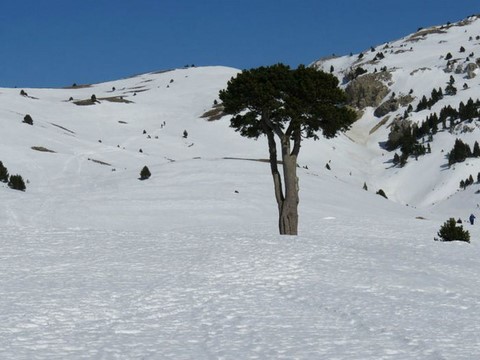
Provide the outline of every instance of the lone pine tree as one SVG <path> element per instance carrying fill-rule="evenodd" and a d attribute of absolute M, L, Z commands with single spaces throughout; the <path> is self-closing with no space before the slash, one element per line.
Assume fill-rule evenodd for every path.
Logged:
<path fill-rule="evenodd" d="M 294 235 L 298 234 L 298 217 L 299 189 L 297 173 L 297 159 L 303 138 L 319 139 L 317 134 L 320 130 L 325 138 L 334 137 L 338 131 L 347 130 L 355 120 L 355 112 L 345 107 L 346 97 L 345 92 L 338 87 L 338 80 L 335 76 L 301 65 L 296 70 L 282 64 L 271 65 L 243 71 L 229 81 L 226 89 L 220 91 L 219 97 L 223 103 L 225 113 L 233 115 L 230 125 L 243 136 L 255 139 L 263 135 L 267 137 L 269 150 L 269 160 L 274 186 L 274 190 L 279 212 L 279 234 Z M 283 171 L 283 178 L 278 168 L 277 149 L 277 140 L 280 147 Z"/>
<path fill-rule="evenodd" d="M 147 166 L 144 166 L 141 171 L 140 174 L 140 180 L 145 180 L 150 178 L 151 174 L 151 173 Z"/>

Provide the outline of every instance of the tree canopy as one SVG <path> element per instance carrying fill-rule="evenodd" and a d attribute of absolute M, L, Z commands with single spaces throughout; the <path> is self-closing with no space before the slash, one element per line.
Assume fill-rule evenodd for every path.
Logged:
<path fill-rule="evenodd" d="M 282 63 L 267 67 L 261 67 L 241 72 L 237 77 L 229 81 L 227 89 L 220 92 L 220 98 L 223 102 L 226 113 L 235 115 L 231 120 L 231 126 L 243 136 L 254 138 L 264 135 L 269 131 L 273 131 L 278 135 L 286 135 L 294 139 L 300 135 L 305 138 L 318 138 L 316 133 L 321 130 L 324 136 L 328 138 L 334 137 L 338 130 L 347 130 L 355 118 L 354 112 L 345 108 L 346 97 L 344 93 L 338 86 L 338 79 L 334 76 L 303 65 L 294 70 Z"/>
<path fill-rule="evenodd" d="M 298 222 L 298 179 L 296 175 L 297 159 L 300 149 L 302 139 L 309 138 L 317 139 L 320 131 L 324 137 L 330 138 L 335 136 L 338 131 L 346 131 L 356 118 L 354 111 L 345 107 L 346 95 L 338 86 L 339 81 L 334 75 L 301 65 L 296 69 L 280 64 L 243 71 L 229 81 L 226 89 L 221 91 L 219 97 L 223 103 L 225 113 L 233 115 L 231 119 L 231 126 L 243 136 L 256 139 L 262 135 L 267 136 L 270 156 L 270 164 L 279 212 L 279 228 L 281 234 L 296 235 Z M 278 171 L 277 146 L 276 139 L 280 142 L 284 179 Z"/>

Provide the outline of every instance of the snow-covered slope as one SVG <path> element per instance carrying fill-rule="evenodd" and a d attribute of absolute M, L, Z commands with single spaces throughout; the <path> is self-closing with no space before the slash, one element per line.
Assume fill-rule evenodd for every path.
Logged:
<path fill-rule="evenodd" d="M 480 355 L 478 339 L 480 316 L 478 307 L 480 270 L 477 254 L 480 231 L 469 225 L 473 244 L 433 242 L 439 227 L 449 216 L 467 218 L 475 199 L 475 185 L 457 194 L 453 171 L 438 171 L 444 162 L 440 157 L 438 161 L 410 161 L 404 169 L 390 168 L 389 154 L 378 145 L 389 133 L 384 129 L 368 134 L 378 122 L 370 107 L 350 131 L 334 139 L 304 142 L 299 160 L 300 194 L 300 236 L 277 236 L 277 215 L 268 163 L 266 142 L 243 139 L 228 127 L 228 117 L 209 122 L 201 115 L 212 108 L 219 91 L 238 70 L 222 67 L 205 67 L 146 74 L 112 82 L 65 89 L 23 89 L 28 95 L 20 95 L 20 89 L 0 89 L 0 159 L 12 174 L 19 173 L 28 181 L 26 193 L 0 185 L 0 358 L 13 359 L 255 359 L 477 359 Z M 141 167 L 147 165 L 153 176 L 145 181 L 138 180 Z M 99 101 L 91 105 L 76 105 L 80 100 L 87 104 L 93 93 Z M 406 202 L 419 205 L 438 202 L 437 207 L 404 206 Z M 21 122 L 26 114 L 33 116 L 33 126 Z M 374 194 L 381 187 L 393 201 Z M 419 85 L 415 93 L 428 89 Z"/>
<path fill-rule="evenodd" d="M 480 51 L 480 17 L 472 16 L 460 22 L 423 29 L 396 41 L 378 45 L 359 54 L 316 61 L 315 66 L 326 71 L 332 70 L 340 79 L 344 79 L 343 86 L 347 87 L 349 82 L 346 75 L 359 67 L 369 74 L 379 74 L 383 69 L 391 77 L 383 82 L 389 89 L 381 103 L 385 102 L 392 97 L 412 96 L 414 101 L 401 105 L 398 109 L 383 116 L 375 117 L 373 113 L 374 108 L 367 107 L 361 120 L 355 125 L 357 136 L 356 140 L 371 148 L 379 150 L 379 145 L 387 141 L 391 123 L 397 118 L 402 118 L 410 103 L 414 110 L 424 95 L 429 100 L 433 89 L 445 89 L 452 76 L 458 90 L 455 96 L 445 96 L 430 108 L 409 114 L 408 120 L 420 125 L 431 114 L 439 114 L 442 108 L 449 105 L 458 110 L 460 102 L 466 104 L 469 99 L 478 100 L 480 96 L 478 82 Z M 383 188 L 390 198 L 401 203 L 424 207 L 438 206 L 440 202 L 442 207 L 456 207 L 455 203 L 446 200 L 458 192 L 460 181 L 472 175 L 475 179 L 480 169 L 480 159 L 472 158 L 449 169 L 447 154 L 452 149 L 456 138 L 460 138 L 472 148 L 480 133 L 478 118 L 467 123 L 462 123 L 454 129 L 440 130 L 431 143 L 432 153 L 420 157 L 417 162 L 412 157 L 404 168 L 394 167 L 391 162 L 395 152 L 382 151 L 371 159 L 373 167 L 376 171 L 371 171 L 370 181 Z M 480 201 L 471 195 L 463 206 L 474 209 Z M 376 129 L 376 124 L 384 124 Z M 472 193 L 472 187 L 466 191 Z"/>

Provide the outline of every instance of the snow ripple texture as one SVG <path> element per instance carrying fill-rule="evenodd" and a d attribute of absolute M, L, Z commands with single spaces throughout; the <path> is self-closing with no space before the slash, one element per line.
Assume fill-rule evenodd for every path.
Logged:
<path fill-rule="evenodd" d="M 450 244 L 423 241 L 432 231 L 427 222 L 380 224 L 363 219 L 339 226 L 339 219 L 326 218 L 308 233 L 298 237 L 279 236 L 259 232 L 254 236 L 246 233 L 205 228 L 194 232 L 141 233 L 79 229 L 55 230 L 3 228 L 0 238 L 0 358 L 7 359 L 475 359 L 480 358 L 480 278 L 478 262 L 478 246 L 458 243 Z"/>

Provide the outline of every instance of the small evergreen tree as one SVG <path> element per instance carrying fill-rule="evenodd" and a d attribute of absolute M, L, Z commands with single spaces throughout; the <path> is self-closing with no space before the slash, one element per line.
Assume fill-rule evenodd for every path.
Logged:
<path fill-rule="evenodd" d="M 0 160 L 0 182 L 2 182 L 7 183 L 9 178 L 8 170 L 7 169 Z"/>
<path fill-rule="evenodd" d="M 26 186 L 24 181 L 21 175 L 11 175 L 9 180 L 8 185 L 9 187 L 16 190 L 24 191 L 26 190 Z"/>
<path fill-rule="evenodd" d="M 463 143 L 460 139 L 456 139 L 453 149 L 450 152 L 448 158 L 449 165 L 453 165 L 454 163 L 461 162 L 465 161 L 466 158 L 472 156 L 472 153 L 470 148 L 468 144 Z"/>
<path fill-rule="evenodd" d="M 30 124 L 28 125 L 33 125 L 33 121 L 32 117 L 28 114 L 26 115 L 25 116 L 23 120 L 23 123 Z"/>
<path fill-rule="evenodd" d="M 381 196 L 385 198 L 385 199 L 389 199 L 388 198 L 385 193 L 382 189 L 379 189 L 376 193 L 376 194 Z"/>
<path fill-rule="evenodd" d="M 428 101 L 425 95 L 424 95 L 418 104 L 416 110 L 416 112 L 418 112 L 420 111 L 428 108 Z"/>
<path fill-rule="evenodd" d="M 453 85 L 455 82 L 455 80 L 451 74 L 448 84 L 445 89 L 445 95 L 453 96 L 456 95 L 457 91 L 456 87 Z"/>
<path fill-rule="evenodd" d="M 188 133 L 185 129 L 183 133 L 183 138 L 187 139 L 186 138 L 188 137 Z"/>
<path fill-rule="evenodd" d="M 443 224 L 437 234 L 441 241 L 461 241 L 470 242 L 470 235 L 468 231 L 463 229 L 464 228 L 460 224 L 458 227 L 454 218 L 450 218 Z"/>
<path fill-rule="evenodd" d="M 476 157 L 480 157 L 480 147 L 478 141 L 475 141 L 473 149 L 473 156 Z"/>
<path fill-rule="evenodd" d="M 395 166 L 399 164 L 400 162 L 400 156 L 396 153 L 395 152 L 393 159 L 393 163 Z"/>
<path fill-rule="evenodd" d="M 151 175 L 151 173 L 147 166 L 144 166 L 141 171 L 140 174 L 140 180 L 144 180 L 148 179 Z"/>

